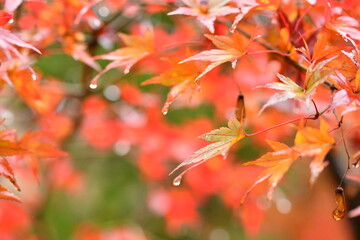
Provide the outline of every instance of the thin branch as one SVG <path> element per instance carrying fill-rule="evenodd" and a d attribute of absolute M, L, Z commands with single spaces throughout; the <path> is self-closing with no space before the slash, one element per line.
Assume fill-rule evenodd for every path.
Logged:
<path fill-rule="evenodd" d="M 285 53 L 281 56 L 284 56 L 284 60 L 288 63 L 292 65 L 300 71 L 302 72 L 306 72 L 307 70 L 307 68 L 301 64 L 295 61 L 288 56 L 285 55 Z M 253 40 L 258 43 L 264 47 L 269 50 L 274 51 L 277 53 L 281 52 L 280 50 L 270 45 L 266 42 L 258 38 L 257 38 Z M 240 28 L 236 28 L 237 31 L 246 37 L 250 39 L 251 37 L 251 35 L 245 31 Z"/>
<path fill-rule="evenodd" d="M 325 111 L 319 112 L 317 107 L 314 101 L 315 100 L 312 100 L 316 112 L 314 115 L 310 115 L 307 117 L 299 118 L 287 121 L 276 125 L 271 127 L 254 133 L 248 134 L 245 133 L 245 137 L 251 137 L 268 131 L 285 125 L 302 120 L 315 120 L 319 118 Z"/>
<path fill-rule="evenodd" d="M 338 125 L 340 128 L 343 141 L 344 148 L 347 156 L 347 167 L 342 177 L 338 186 L 341 187 L 342 184 L 347 174 L 350 169 L 350 161 L 351 157 L 350 157 L 346 142 L 344 138 L 344 134 L 342 126 L 343 121 L 343 117 L 342 116 L 340 120 L 334 110 L 333 113 L 338 122 Z"/>

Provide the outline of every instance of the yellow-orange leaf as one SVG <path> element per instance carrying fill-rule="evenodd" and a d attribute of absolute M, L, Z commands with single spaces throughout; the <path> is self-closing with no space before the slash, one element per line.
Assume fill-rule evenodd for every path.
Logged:
<path fill-rule="evenodd" d="M 272 197 L 273 191 L 288 170 L 291 165 L 300 155 L 300 153 L 289 147 L 285 144 L 278 142 L 267 140 L 267 141 L 270 146 L 274 151 L 273 152 L 269 152 L 265 154 L 256 160 L 245 163 L 246 166 L 252 165 L 256 166 L 265 167 L 266 169 L 262 172 L 253 185 L 245 194 L 241 201 L 242 203 L 246 197 L 255 186 L 263 181 L 268 180 L 269 184 L 269 188 L 267 196 L 270 200 Z"/>
<path fill-rule="evenodd" d="M 109 53 L 102 55 L 96 56 L 94 59 L 110 60 L 112 62 L 107 65 L 105 69 L 103 70 L 91 80 L 90 88 L 96 88 L 98 79 L 102 75 L 112 69 L 117 68 L 123 69 L 125 74 L 129 72 L 132 66 L 145 57 L 154 51 L 154 37 L 152 32 L 148 31 L 142 36 L 134 35 L 118 34 L 124 43 L 125 43 L 126 47 L 121 48 Z"/>
<path fill-rule="evenodd" d="M 162 110 L 163 113 L 166 114 L 171 103 L 175 100 L 186 91 L 190 89 L 194 89 L 198 87 L 198 86 L 194 81 L 199 73 L 198 68 L 194 62 L 189 62 L 182 64 L 177 64 L 177 61 L 172 68 L 159 75 L 149 79 L 143 82 L 142 85 L 155 84 L 161 84 L 167 86 L 173 86 L 167 96 L 166 102 Z"/>
<path fill-rule="evenodd" d="M 17 143 L 11 141 L 5 140 L 0 140 L 0 156 L 4 157 L 5 156 L 11 156 L 18 155 L 24 152 L 24 149 L 20 147 Z"/>
<path fill-rule="evenodd" d="M 228 6 L 226 6 L 231 0 L 212 0 L 204 1 L 182 0 L 186 7 L 181 7 L 167 14 L 170 15 L 179 15 L 177 14 L 184 15 L 195 16 L 200 22 L 208 28 L 211 33 L 215 32 L 214 31 L 214 23 L 217 17 L 239 12 L 239 9 Z"/>
<path fill-rule="evenodd" d="M 335 142 L 334 138 L 328 133 L 329 129 L 329 125 L 325 121 L 324 119 L 320 119 L 320 125 L 319 129 L 310 127 L 306 127 L 299 129 L 296 135 L 294 149 L 300 153 L 304 157 L 314 157 L 310 165 L 311 173 L 311 177 L 310 182 L 312 185 L 322 170 L 326 167 L 327 163 L 323 162 L 325 157 L 329 151 L 333 146 Z"/>
<path fill-rule="evenodd" d="M 0 185 L 0 199 L 10 200 L 18 202 L 21 202 L 21 200 L 7 189 L 4 187 Z"/>
<path fill-rule="evenodd" d="M 195 80 L 198 80 L 207 73 L 214 68 L 226 62 L 231 62 L 233 68 L 235 68 L 237 60 L 247 53 L 248 42 L 238 32 L 234 32 L 229 38 L 229 36 L 209 35 L 204 35 L 219 49 L 213 49 L 201 52 L 180 62 L 181 63 L 197 60 L 202 61 L 206 61 L 211 62 L 206 68 Z"/>
<path fill-rule="evenodd" d="M 15 187 L 19 192 L 20 190 L 20 188 L 17 183 L 14 175 L 13 171 L 8 162 L 5 158 L 4 158 L 0 160 L 0 174 L 7 178 Z"/>

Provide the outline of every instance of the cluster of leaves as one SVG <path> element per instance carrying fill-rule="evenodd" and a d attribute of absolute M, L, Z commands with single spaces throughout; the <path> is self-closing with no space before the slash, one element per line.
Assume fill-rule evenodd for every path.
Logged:
<path fill-rule="evenodd" d="M 302 4 L 304 12 L 292 20 L 289 18 L 290 13 L 282 11 L 281 2 L 262 3 L 251 5 L 250 11 L 263 11 L 277 9 L 279 33 L 286 41 L 271 45 L 261 39 L 269 38 L 269 33 L 256 26 L 261 35 L 252 36 L 245 45 L 240 34 L 250 37 L 242 28 L 248 27 L 242 25 L 237 17 L 231 29 L 236 32 L 230 33 L 230 37 L 221 35 L 205 35 L 218 48 L 199 53 L 180 62 L 181 63 L 194 60 L 210 62 L 206 69 L 199 74 L 195 81 L 201 78 L 212 69 L 226 62 L 231 62 L 234 69 L 237 61 L 245 55 L 269 52 L 285 56 L 284 68 L 290 64 L 296 68 L 297 81 L 279 73 L 275 73 L 280 81 L 266 84 L 264 88 L 280 90 L 269 99 L 259 112 L 260 115 L 265 109 L 278 103 L 292 99 L 303 102 L 308 106 L 312 100 L 316 111 L 314 115 L 305 118 L 317 120 L 320 115 L 325 115 L 329 109 L 335 113 L 338 109 L 343 117 L 350 112 L 358 110 L 357 100 L 358 76 L 357 71 L 344 56 L 350 59 L 353 64 L 357 67 L 358 51 L 357 39 L 359 32 L 356 27 L 360 24 L 356 21 L 357 11 L 353 15 L 343 12 L 343 8 L 349 9 L 349 5 L 338 5 L 333 8 L 331 2 L 309 2 Z M 254 165 L 267 168 L 258 178 L 254 185 L 247 191 L 246 195 L 255 185 L 269 178 L 270 188 L 268 194 L 270 200 L 275 187 L 294 161 L 300 157 L 315 157 L 310 165 L 312 174 L 310 182 L 313 183 L 319 174 L 327 164 L 324 159 L 327 154 L 335 145 L 334 137 L 329 134 L 330 130 L 328 125 L 322 121 L 318 129 L 306 127 L 298 130 L 295 139 L 295 146 L 291 148 L 281 142 L 268 141 L 274 152 L 267 153 L 255 161 L 245 163 L 245 165 Z M 244 126 L 234 124 L 229 121 L 229 128 L 220 128 L 202 136 L 205 140 L 215 142 L 195 152 L 191 157 L 176 168 L 191 164 L 195 166 L 219 154 L 226 155 L 231 146 L 245 136 L 251 136 L 246 134 L 239 135 L 234 133 L 243 131 Z M 204 3 L 192 4 L 186 3 L 190 8 L 181 8 L 169 14 L 182 14 L 196 16 L 213 33 L 213 21 L 209 22 L 204 21 L 204 15 L 210 15 L 210 9 L 224 7 L 225 1 L 215 7 L 210 0 L 204 11 Z M 316 90 L 321 87 L 329 89 L 331 96 L 324 110 L 320 114 L 314 101 Z M 317 26 L 314 22 L 319 22 L 313 14 L 319 11 L 323 11 L 323 24 Z M 250 52 L 249 48 L 258 43 L 268 50 Z M 305 16 L 312 18 L 313 22 L 306 21 Z M 176 183 L 187 170 L 175 179 Z M 228 15 L 229 11 L 222 11 Z M 194 9 L 198 10 L 196 15 Z M 341 126 L 342 121 L 337 124 Z"/>
<path fill-rule="evenodd" d="M 13 1 L 3 0 L 0 15 L 0 70 L 2 94 L 12 100 L 20 98 L 26 107 L 22 106 L 26 119 L 10 124 L 11 107 L 1 108 L 0 154 L 0 174 L 11 182 L 17 190 L 24 189 L 15 176 L 16 171 L 21 171 L 23 165 L 41 182 L 46 182 L 49 189 L 55 186 L 70 191 L 80 191 L 83 181 L 80 173 L 72 167 L 71 156 L 64 149 L 71 149 L 72 139 L 84 140 L 99 151 L 112 151 L 121 156 L 130 154 L 136 158 L 136 165 L 149 185 L 148 207 L 156 214 L 165 218 L 168 232 L 179 232 L 183 224 L 196 225 L 201 220 L 196 209 L 209 195 L 218 194 L 228 208 L 236 208 L 259 183 L 259 192 L 254 190 L 240 215 L 246 231 L 252 235 L 259 230 L 263 217 L 255 203 L 265 191 L 260 182 L 268 181 L 267 198 L 272 199 L 275 188 L 297 159 L 310 158 L 311 185 L 327 165 L 326 156 L 340 144 L 344 144 L 345 152 L 341 157 L 347 160 L 344 176 L 353 170 L 352 180 L 357 174 L 352 168 L 350 155 L 353 155 L 354 166 L 358 165 L 358 153 L 357 122 L 360 105 L 359 41 L 360 37 L 359 9 L 356 2 L 346 1 L 305 0 L 301 1 L 261 0 L 152 0 L 130 1 L 98 0 Z M 228 126 L 209 131 L 214 125 L 209 119 L 186 120 L 184 125 L 174 125 L 166 121 L 164 115 L 183 107 L 202 108 L 204 102 L 213 106 L 213 116 L 217 119 L 228 119 Z M 269 145 L 272 150 L 255 159 L 240 164 L 230 150 L 251 137 L 256 145 Z M 73 58 L 70 62 L 76 70 L 48 70 L 40 63 L 60 54 Z M 124 235 L 138 239 L 145 239 L 142 233 L 125 226 L 104 232 L 115 238 Z M 89 235 L 102 240 L 101 230 L 84 225 L 79 227 L 76 234 L 78 239 L 86 239 Z M 174 179 L 174 185 L 179 185 L 184 173 L 193 169 L 186 179 L 184 188 L 177 189 L 166 184 L 169 172 L 174 173 L 183 167 L 187 168 Z M 162 99 L 151 91 L 153 83 L 171 87 L 161 108 Z M 340 207 L 336 211 L 337 221 L 344 216 L 344 193 L 337 190 L 336 201 Z M 19 197 L 0 184 L 0 199 L 20 201 Z M 211 144 L 205 146 L 194 144 L 192 140 L 196 134 Z M 41 203 L 29 205 L 41 213 Z M 47 202 L 46 193 L 41 193 L 42 204 Z M 352 210 L 351 216 L 359 216 L 359 210 Z M 257 219 L 248 217 L 257 210 Z M 223 161 L 217 156 L 228 157 L 230 161 Z M 179 161 L 183 161 L 171 172 L 173 166 Z M 8 128 L 15 128 L 23 137 Z M 284 144 L 292 138 L 294 144 Z M 243 175 L 253 180 L 244 180 Z"/>

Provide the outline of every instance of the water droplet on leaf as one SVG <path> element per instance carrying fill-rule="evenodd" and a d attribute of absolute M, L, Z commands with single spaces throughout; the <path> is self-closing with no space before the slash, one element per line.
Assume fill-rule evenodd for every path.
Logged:
<path fill-rule="evenodd" d="M 226 159 L 228 155 L 228 151 L 224 151 L 226 152 L 222 152 L 221 155 L 225 161 L 225 159 Z"/>
<path fill-rule="evenodd" d="M 92 89 L 96 89 L 97 88 L 97 84 L 96 83 L 92 83 L 88 86 Z"/>
<path fill-rule="evenodd" d="M 179 186 L 181 184 L 182 176 L 180 175 L 181 176 L 177 176 L 173 181 L 173 185 L 175 186 Z"/>
<path fill-rule="evenodd" d="M 165 116 L 168 112 L 169 107 L 171 103 L 171 101 L 169 102 L 168 100 L 164 105 L 161 111 L 162 111 L 162 112 Z"/>

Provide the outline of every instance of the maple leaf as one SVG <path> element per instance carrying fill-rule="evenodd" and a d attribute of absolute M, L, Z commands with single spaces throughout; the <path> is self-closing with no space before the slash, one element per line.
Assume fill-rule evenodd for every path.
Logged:
<path fill-rule="evenodd" d="M 5 25 L 12 19 L 13 15 L 9 13 L 4 11 L 0 11 L 0 26 L 4 26 Z"/>
<path fill-rule="evenodd" d="M 178 64 L 170 60 L 170 61 L 174 66 L 168 70 L 163 73 L 159 75 L 149 79 L 143 82 L 142 85 L 155 84 L 161 84 L 167 86 L 173 86 L 168 94 L 166 102 L 162 110 L 163 114 L 166 114 L 171 103 L 175 100 L 186 91 L 190 89 L 194 89 L 199 86 L 194 82 L 198 74 L 198 67 L 192 62 L 182 64 Z"/>
<path fill-rule="evenodd" d="M 20 70 L 17 62 L 14 61 L 11 67 L 7 67 L 7 71 L 1 75 L 1 79 L 8 80 L 9 84 L 15 88 L 17 92 L 27 105 L 39 113 L 44 115 L 53 111 L 62 98 L 62 93 L 59 87 L 55 87 L 54 85 L 40 85 L 37 81 L 33 81 L 31 76 L 27 70 Z"/>
<path fill-rule="evenodd" d="M 14 156 L 22 153 L 23 151 L 24 153 L 24 149 L 19 146 L 19 144 L 13 141 L 5 140 L 6 139 L 1 139 L 0 142 L 0 156 L 5 157 L 10 156 Z"/>
<path fill-rule="evenodd" d="M 46 159 L 53 159 L 57 158 L 66 157 L 69 155 L 67 153 L 60 150 L 58 148 L 54 143 L 40 132 L 35 133 L 30 131 L 24 134 L 18 143 L 23 149 L 26 149 L 26 152 L 20 156 L 26 161 L 34 176 L 37 180 L 39 164 L 39 158 Z"/>
<path fill-rule="evenodd" d="M 356 19 L 349 16 L 340 16 L 330 23 L 329 22 L 326 26 L 330 29 L 335 31 L 339 34 L 346 40 L 350 37 L 356 40 L 360 40 L 360 32 L 357 28 L 360 26 L 358 21 Z"/>
<path fill-rule="evenodd" d="M 300 157 L 314 157 L 310 164 L 311 174 L 310 184 L 313 184 L 319 174 L 327 164 L 323 162 L 325 157 L 334 144 L 334 138 L 328 133 L 329 129 L 329 126 L 321 117 L 319 129 L 310 127 L 299 128 L 295 138 L 295 146 L 290 147 L 283 143 L 267 140 L 267 141 L 273 151 L 265 154 L 256 160 L 245 163 L 245 166 L 253 165 L 268 168 L 262 172 L 250 189 L 246 192 L 241 201 L 242 203 L 253 188 L 258 184 L 268 179 L 270 186 L 267 195 L 270 200 L 272 197 L 273 191 L 288 170 L 292 163 Z"/>
<path fill-rule="evenodd" d="M 354 92 L 353 88 L 349 82 L 341 73 L 336 71 L 335 74 L 331 75 L 330 81 L 331 79 L 331 81 L 334 85 L 339 90 L 334 94 L 330 109 L 334 110 L 336 108 L 340 106 L 345 106 L 344 110 L 342 111 L 341 116 L 342 116 L 350 112 L 358 110 L 360 106 L 360 95 L 356 92 Z M 358 86 L 358 78 L 360 78 L 360 75 L 359 77 L 357 76 L 355 80 L 357 85 L 355 87 L 357 90 Z"/>
<path fill-rule="evenodd" d="M 237 60 L 247 53 L 248 43 L 244 39 L 238 32 L 234 32 L 230 37 L 226 36 L 216 35 L 210 35 L 206 34 L 205 36 L 210 40 L 211 40 L 214 45 L 220 49 L 214 49 L 203 51 L 193 56 L 181 61 L 180 63 L 197 60 L 203 61 L 207 61 L 211 62 L 205 69 L 196 79 L 197 82 L 200 78 L 204 75 L 211 70 L 219 65 L 229 61 L 232 63 L 232 67 L 235 68 Z"/>
<path fill-rule="evenodd" d="M 5 158 L 2 158 L 0 161 L 0 174 L 2 175 L 10 181 L 15 187 L 19 192 L 20 190 L 20 188 L 17 183 L 14 175 L 13 171 L 8 162 Z"/>
<path fill-rule="evenodd" d="M 0 47 L 4 49 L 6 51 L 10 50 L 12 52 L 17 56 L 20 58 L 21 55 L 18 51 L 13 45 L 20 47 L 31 49 L 40 54 L 42 53 L 36 48 L 29 44 L 24 42 L 21 40 L 15 35 L 9 31 L 1 27 L 0 28 Z"/>
<path fill-rule="evenodd" d="M 355 81 L 355 87 L 354 85 L 353 92 L 360 92 L 360 54 L 359 49 L 358 49 L 356 44 L 353 45 L 355 49 L 349 52 L 347 52 L 343 50 L 341 52 L 349 58 L 354 64 L 357 70 L 356 73 L 354 83 Z M 352 89 L 348 81 L 344 81 L 346 82 L 346 85 L 350 86 L 349 89 Z M 344 86 L 340 87 L 342 88 L 346 88 L 347 86 L 346 87 L 343 83 Z"/>
<path fill-rule="evenodd" d="M 360 88 L 360 67 L 359 63 L 360 59 L 360 55 L 359 50 L 356 44 L 352 42 L 354 47 L 353 51 L 347 52 L 343 50 L 341 52 L 346 56 L 355 64 L 356 70 L 355 79 L 351 83 L 346 79 L 344 75 L 337 71 L 331 76 L 330 80 L 338 90 L 333 96 L 333 100 L 331 104 L 331 109 L 333 110 L 337 107 L 341 106 L 345 106 L 345 107 L 341 114 L 342 116 L 350 112 L 358 110 L 360 106 L 360 94 L 359 96 Z"/>
<path fill-rule="evenodd" d="M 317 39 L 315 43 L 312 52 L 312 54 L 305 40 L 303 42 L 305 47 L 301 47 L 296 49 L 305 55 L 307 61 L 311 63 L 318 62 L 326 58 L 326 59 L 330 59 L 338 55 L 342 48 L 341 46 L 335 46 L 328 41 L 332 38 L 328 31 L 322 31 L 317 35 Z"/>
<path fill-rule="evenodd" d="M 13 131 L 2 131 L 1 129 L 0 134 L 0 175 L 2 175 L 10 181 L 15 187 L 20 192 L 20 188 L 17 183 L 14 175 L 13 170 L 5 157 L 10 157 L 19 156 L 25 153 L 26 153 L 26 149 L 25 149 L 18 144 L 15 139 L 15 136 Z M 9 197 L 16 197 L 9 192 L 5 189 L 1 189 L 2 186 L 0 186 L 0 198 L 8 196 Z"/>
<path fill-rule="evenodd" d="M 311 97 L 314 93 L 317 86 L 325 81 L 329 76 L 332 71 L 331 69 L 323 70 L 324 66 L 336 57 L 324 60 L 318 63 L 314 62 L 311 64 L 306 73 L 304 86 L 302 87 L 289 78 L 276 72 L 277 76 L 281 82 L 271 83 L 261 87 L 279 90 L 283 91 L 273 95 L 261 109 L 259 112 L 259 115 L 268 107 L 280 102 L 282 102 L 291 99 L 303 100 L 308 103 Z"/>
<path fill-rule="evenodd" d="M 237 119 L 233 118 L 228 121 L 228 127 L 223 127 L 210 131 L 210 132 L 200 136 L 199 137 L 204 139 L 212 143 L 196 151 L 191 157 L 184 161 L 173 170 L 170 175 L 177 170 L 182 167 L 188 165 L 192 165 L 192 166 L 180 174 L 174 181 L 181 179 L 182 175 L 192 168 L 218 155 L 222 155 L 225 158 L 231 146 L 240 140 L 245 136 L 244 134 L 243 127 Z"/>
<path fill-rule="evenodd" d="M 40 54 L 42 53 L 36 48 L 29 44 L 24 42 L 21 40 L 15 35 L 9 31 L 1 27 L 0 28 L 0 47 L 4 52 L 6 56 L 9 61 L 8 62 L 12 63 L 13 60 L 11 52 L 12 53 L 20 60 L 24 63 L 25 67 L 29 69 L 32 74 L 32 75 L 35 80 L 36 76 L 35 72 L 28 64 L 28 62 L 26 58 L 22 55 L 20 53 L 16 47 L 14 46 L 31 49 L 36 52 Z"/>
<path fill-rule="evenodd" d="M 267 140 L 267 142 L 274 151 L 265 154 L 259 158 L 253 161 L 248 162 L 243 165 L 247 166 L 252 165 L 268 168 L 259 175 L 259 176 L 253 185 L 246 192 L 241 201 L 243 203 L 246 197 L 253 189 L 256 185 L 268 179 L 270 186 L 267 195 L 268 199 L 272 198 L 273 191 L 288 170 L 292 163 L 299 158 L 300 154 L 299 152 L 289 147 L 285 144 L 278 142 Z"/>
<path fill-rule="evenodd" d="M 107 65 L 104 70 L 103 70 L 91 80 L 90 88 L 96 88 L 98 79 L 105 73 L 112 69 L 117 68 L 124 68 L 124 73 L 127 74 L 130 70 L 133 65 L 143 58 L 147 56 L 154 51 L 154 41 L 153 32 L 148 31 L 143 35 L 145 36 L 128 35 L 120 33 L 119 36 L 125 44 L 127 46 L 106 54 L 94 57 L 94 59 L 111 60 L 109 61 L 113 61 Z"/>
<path fill-rule="evenodd" d="M 95 5 L 101 1 L 102 0 L 88 0 L 90 1 L 85 4 L 84 5 L 79 12 L 74 21 L 74 24 L 79 24 L 85 14 Z"/>
<path fill-rule="evenodd" d="M 360 95 L 352 92 L 353 91 L 348 91 L 345 89 L 343 89 L 338 91 L 334 94 L 333 101 L 331 107 L 331 109 L 335 109 L 337 107 L 341 106 L 345 106 L 344 110 L 341 112 L 341 116 L 342 116 L 350 112 L 357 111 L 360 107 Z"/>
<path fill-rule="evenodd" d="M 238 24 L 248 12 L 260 5 L 260 4 L 255 1 L 257 0 L 235 0 L 235 2 L 239 8 L 240 9 L 240 13 L 236 16 L 234 21 L 231 27 L 230 31 L 233 32 Z"/>
<path fill-rule="evenodd" d="M 69 54 L 76 60 L 78 60 L 84 63 L 97 71 L 101 71 L 101 67 L 96 63 L 94 59 L 87 51 L 87 45 L 83 43 L 74 43 L 72 42 L 66 45 L 64 43 L 64 52 L 68 53 Z"/>
<path fill-rule="evenodd" d="M 4 9 L 5 7 L 6 11 L 12 12 L 16 10 L 21 4 L 24 1 L 22 0 L 5 0 Z"/>
<path fill-rule="evenodd" d="M 217 17 L 221 16 L 225 16 L 231 14 L 239 12 L 239 9 L 228 6 L 224 6 L 232 1 L 230 0 L 181 0 L 187 7 L 181 7 L 167 14 L 169 15 L 179 15 L 177 14 L 184 15 L 195 16 L 200 22 L 208 28 L 211 33 L 214 33 L 214 23 Z"/>
<path fill-rule="evenodd" d="M 314 157 L 310 164 L 311 176 L 310 183 L 313 184 L 320 173 L 327 165 L 324 159 L 327 154 L 333 146 L 335 142 L 334 138 L 328 132 L 330 127 L 321 117 L 320 121 L 320 125 L 319 129 L 310 127 L 306 127 L 299 129 L 296 135 L 295 140 L 295 144 L 294 149 L 300 153 L 302 157 Z"/>
<path fill-rule="evenodd" d="M 21 202 L 21 200 L 7 189 L 4 187 L 0 185 L 0 199 L 10 200 L 18 202 Z"/>

